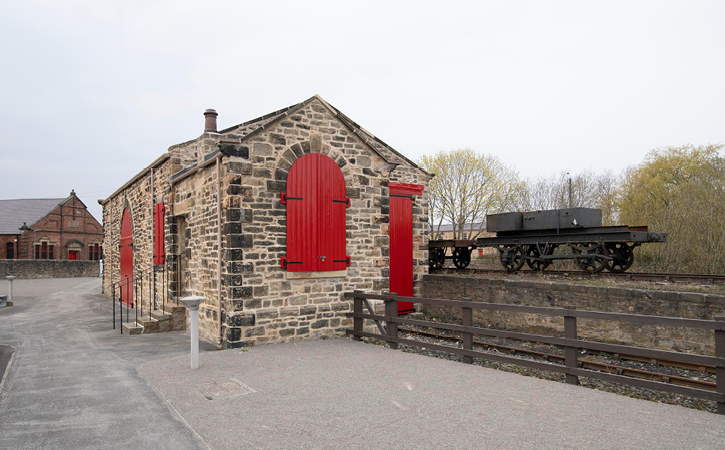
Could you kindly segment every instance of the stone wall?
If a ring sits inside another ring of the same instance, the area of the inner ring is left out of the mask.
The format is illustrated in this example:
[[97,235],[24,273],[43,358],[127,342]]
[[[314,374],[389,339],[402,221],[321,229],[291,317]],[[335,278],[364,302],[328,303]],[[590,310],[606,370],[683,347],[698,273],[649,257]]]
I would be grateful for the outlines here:
[[[103,204],[104,244],[103,291],[107,296],[112,293],[111,285],[120,281],[119,249],[121,222],[124,209],[129,208],[133,238],[133,262],[135,276],[140,278],[143,274],[145,285],[153,275],[149,275],[154,268],[153,254],[154,250],[154,204],[161,202],[167,205],[165,223],[166,250],[168,255],[173,223],[169,205],[172,201],[169,178],[172,170],[179,169],[178,159],[172,153],[170,157],[150,166],[142,172],[127,186],[107,199]],[[173,258],[167,258],[168,271],[165,284],[164,279],[160,274],[156,276],[156,290],[149,292],[148,288],[140,291],[138,301],[143,302],[145,312],[154,304],[159,307],[164,298],[171,298],[169,290],[173,264]]]
[[[423,297],[459,300],[469,297],[472,301],[559,308],[569,304],[585,310],[712,320],[713,316],[725,314],[725,295],[605,286],[595,286],[562,282],[554,282],[477,277],[426,275],[422,283]],[[612,342],[664,350],[681,351],[710,355],[714,354],[714,331],[679,327],[666,327],[584,319],[578,319],[578,332],[581,339]],[[511,329],[530,333],[563,335],[563,318],[540,315],[474,310],[474,321],[482,326]],[[424,310],[427,314],[447,320],[460,318],[460,311],[444,308],[426,306]]]
[[[236,150],[237,158],[229,158],[225,172],[225,209],[230,220],[225,225],[226,263],[224,267],[225,305],[225,343],[230,347],[343,335],[351,320],[344,316],[352,307],[341,293],[357,289],[380,292],[388,288],[389,266],[389,197],[388,186],[390,181],[427,185],[428,176],[402,158],[387,151],[387,160],[372,147],[381,145],[375,141],[365,140],[339,120],[327,106],[319,101],[314,101],[278,121],[265,124],[264,129],[247,136],[248,128],[242,127],[222,131],[225,142],[240,141]],[[351,266],[336,276],[323,272],[288,272],[280,267],[280,258],[286,255],[286,207],[280,201],[280,193],[285,191],[287,174],[297,158],[309,153],[320,153],[333,159],[342,171],[351,205],[346,211],[347,253],[351,258]],[[427,271],[427,192],[414,202],[414,278],[419,279]]]
[[100,261],[71,261],[49,260],[0,260],[0,279],[4,279],[5,276],[16,276],[22,279],[53,278],[90,277],[98,277],[100,273]]
[[[427,185],[430,176],[372,136],[355,128],[353,123],[315,96],[306,102],[268,116],[218,132],[205,132],[197,139],[170,147],[168,153],[103,202],[107,245],[104,287],[106,293],[119,276],[118,253],[121,214],[127,206],[131,212],[134,241],[134,266],[141,270],[150,270],[153,250],[153,203],[164,200],[166,207],[166,243],[168,279],[164,286],[157,277],[157,291],[170,297],[198,295],[208,298],[200,307],[200,337],[227,348],[343,335],[352,322],[344,315],[352,308],[342,293],[357,289],[382,293],[389,286],[389,182]],[[281,203],[280,194],[286,191],[287,173],[301,155],[315,152],[326,155],[336,162],[343,175],[351,205],[346,211],[347,254],[352,258],[350,268],[334,272],[288,272],[280,266],[280,259],[286,255],[286,206]],[[427,190],[414,200],[413,213],[415,293],[420,293],[418,283],[427,272]],[[154,185],[151,189],[150,169],[154,170]],[[221,334],[219,328],[219,302],[221,306]]]

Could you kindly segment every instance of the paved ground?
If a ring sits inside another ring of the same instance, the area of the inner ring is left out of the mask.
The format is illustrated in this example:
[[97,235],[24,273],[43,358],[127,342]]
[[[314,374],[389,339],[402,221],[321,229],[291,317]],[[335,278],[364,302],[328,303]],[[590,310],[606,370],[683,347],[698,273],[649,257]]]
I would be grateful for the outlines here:
[[[152,359],[188,354],[188,336],[181,333],[153,336],[128,337],[112,329],[110,300],[100,294],[100,278],[68,278],[64,279],[14,280],[13,290],[15,306],[0,309],[0,344],[14,347],[16,352],[0,395],[0,449],[192,449],[207,448],[201,441],[137,373],[138,366]],[[0,293],[5,294],[6,285]]]
[[[421,449],[553,449],[569,448],[666,449],[712,449],[725,447],[725,417],[679,407],[648,402],[563,384],[405,353],[343,339],[256,347],[248,350],[202,351],[199,370],[189,368],[188,333],[128,337],[110,331],[108,301],[99,294],[99,280],[79,279],[29,282],[15,285],[16,307],[0,310],[0,343],[18,348],[0,398],[0,448],[152,448],[367,449],[390,448]],[[19,296],[36,288],[38,294]]]

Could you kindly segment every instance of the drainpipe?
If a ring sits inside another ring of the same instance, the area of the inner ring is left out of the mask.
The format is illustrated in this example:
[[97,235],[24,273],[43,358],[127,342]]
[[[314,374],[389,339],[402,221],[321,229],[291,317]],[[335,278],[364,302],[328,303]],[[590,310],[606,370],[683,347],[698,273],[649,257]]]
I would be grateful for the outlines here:
[[149,311],[151,311],[153,306],[155,306],[156,278],[156,271],[154,265],[155,241],[156,237],[154,210],[155,212],[154,179],[154,170],[152,166],[150,169],[150,213],[151,223],[150,227],[152,231],[151,235],[152,235],[151,270],[151,282],[153,285],[151,291],[154,298],[149,298]]
[[217,345],[220,349],[223,341],[222,334],[222,289],[221,285],[222,271],[222,265],[223,261],[222,254],[222,213],[221,200],[222,184],[220,167],[221,153],[216,157],[217,190],[217,206],[218,228],[217,232],[218,242],[218,255],[217,278],[217,300],[218,312],[217,335]]

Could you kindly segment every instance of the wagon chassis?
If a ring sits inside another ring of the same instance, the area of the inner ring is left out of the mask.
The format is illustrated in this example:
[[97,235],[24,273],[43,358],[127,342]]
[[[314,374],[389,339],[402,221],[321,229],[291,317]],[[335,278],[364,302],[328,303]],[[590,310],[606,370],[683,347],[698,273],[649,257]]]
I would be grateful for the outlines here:
[[[433,240],[429,241],[429,266],[432,268],[442,268],[446,259],[451,259],[456,267],[460,269],[466,268],[470,263],[472,251],[478,246],[475,240],[461,239],[446,239],[442,240]],[[451,250],[451,255],[447,254],[449,247]]]
[[[643,243],[654,242],[663,242],[667,239],[665,234],[648,232],[646,227],[613,226],[581,229],[548,230],[556,233],[536,231],[499,232],[496,237],[477,238],[478,247],[494,247],[498,249],[501,263],[508,272],[516,272],[526,263],[533,271],[544,271],[554,260],[574,259],[583,271],[596,273],[606,269],[612,272],[624,272],[632,265],[634,258],[633,249]],[[555,254],[556,248],[567,246],[572,252],[565,254]]]

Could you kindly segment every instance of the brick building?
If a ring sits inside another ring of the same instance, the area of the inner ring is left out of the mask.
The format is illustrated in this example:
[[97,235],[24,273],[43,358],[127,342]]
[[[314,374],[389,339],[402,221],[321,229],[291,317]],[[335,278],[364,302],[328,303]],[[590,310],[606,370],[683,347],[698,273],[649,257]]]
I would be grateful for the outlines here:
[[104,292],[112,294],[122,281],[144,277],[154,288],[127,292],[124,301],[154,309],[166,298],[193,295],[206,297],[200,308],[200,336],[224,348],[342,335],[352,320],[345,317],[351,306],[342,294],[356,289],[412,295],[420,290],[416,283],[427,271],[427,184],[432,176],[317,96],[306,101],[218,132],[215,110],[205,111],[205,132],[199,137],[172,147],[102,202],[107,248],[103,274]]
[[102,254],[103,232],[101,224],[88,212],[85,204],[72,191],[67,198],[35,199],[22,199],[0,200],[0,259],[86,260],[99,260]]

